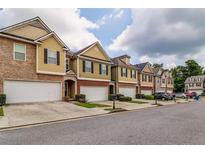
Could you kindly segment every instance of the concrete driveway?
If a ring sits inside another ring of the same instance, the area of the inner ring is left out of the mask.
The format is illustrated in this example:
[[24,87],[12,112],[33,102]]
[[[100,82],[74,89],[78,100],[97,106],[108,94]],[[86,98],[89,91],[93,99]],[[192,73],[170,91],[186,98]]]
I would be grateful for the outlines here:
[[109,112],[102,109],[96,108],[86,108],[75,105],[70,103],[62,102],[49,102],[47,103],[40,103],[24,104],[8,105],[4,107],[5,116],[4,117],[0,117],[0,128],[11,127],[25,125],[39,123],[67,119],[80,117],[96,115],[107,113]]

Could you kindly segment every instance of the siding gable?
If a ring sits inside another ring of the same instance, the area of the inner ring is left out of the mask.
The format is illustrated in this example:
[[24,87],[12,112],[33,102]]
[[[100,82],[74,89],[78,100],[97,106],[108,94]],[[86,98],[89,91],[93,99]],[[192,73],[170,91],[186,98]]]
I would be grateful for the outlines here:
[[49,33],[44,29],[43,29],[40,27],[38,27],[30,25],[25,25],[23,26],[18,28],[10,29],[6,31],[5,32],[10,34],[19,36],[34,40],[47,34]]
[[109,61],[110,60],[109,57],[106,56],[104,52],[103,50],[102,52],[102,49],[96,45],[92,47],[82,54],[82,55],[90,57],[95,58],[102,60]]
[[152,69],[148,66],[150,65],[146,65],[143,70],[143,72],[150,73],[152,73]]

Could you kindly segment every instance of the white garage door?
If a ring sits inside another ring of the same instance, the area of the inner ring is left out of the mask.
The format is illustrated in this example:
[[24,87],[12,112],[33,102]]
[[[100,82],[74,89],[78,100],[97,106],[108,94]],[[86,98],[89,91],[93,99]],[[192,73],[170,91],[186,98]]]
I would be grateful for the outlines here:
[[52,101],[61,100],[61,83],[42,82],[18,81],[5,81],[4,84],[4,92],[7,96],[7,102],[10,103],[18,103],[31,102],[35,102]]
[[81,86],[80,88],[80,92],[81,94],[85,94],[86,95],[86,99],[89,101],[100,101],[107,100],[108,98],[108,87],[101,87],[85,86]]
[[141,90],[141,94],[148,95],[152,95],[152,90]]
[[136,88],[134,87],[119,87],[119,94],[124,94],[122,95],[128,96],[134,98],[136,97]]

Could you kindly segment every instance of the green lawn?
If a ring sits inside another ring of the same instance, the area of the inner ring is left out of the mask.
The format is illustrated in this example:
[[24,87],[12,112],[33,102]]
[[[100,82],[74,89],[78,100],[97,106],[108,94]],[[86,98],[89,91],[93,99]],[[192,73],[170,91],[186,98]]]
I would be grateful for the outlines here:
[[4,114],[3,107],[0,107],[0,116],[4,116]]
[[103,104],[89,103],[83,103],[77,102],[79,103],[75,103],[76,105],[88,108],[102,107],[111,107],[108,105]]
[[149,102],[145,102],[133,100],[131,101],[129,101],[129,103],[133,103],[142,104],[147,104]]

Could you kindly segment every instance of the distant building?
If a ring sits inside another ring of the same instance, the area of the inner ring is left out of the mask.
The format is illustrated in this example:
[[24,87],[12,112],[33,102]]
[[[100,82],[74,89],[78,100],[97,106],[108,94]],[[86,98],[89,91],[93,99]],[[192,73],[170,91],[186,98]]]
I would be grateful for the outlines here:
[[162,92],[173,93],[173,80],[171,71],[167,69],[165,69],[161,67],[155,67],[157,68],[153,68],[154,74],[154,91],[157,92]]
[[198,76],[194,76],[188,77],[185,81],[185,92],[197,92],[195,93],[200,94],[204,92],[205,92],[205,75],[200,75]]

